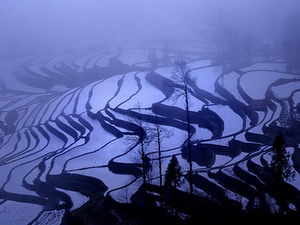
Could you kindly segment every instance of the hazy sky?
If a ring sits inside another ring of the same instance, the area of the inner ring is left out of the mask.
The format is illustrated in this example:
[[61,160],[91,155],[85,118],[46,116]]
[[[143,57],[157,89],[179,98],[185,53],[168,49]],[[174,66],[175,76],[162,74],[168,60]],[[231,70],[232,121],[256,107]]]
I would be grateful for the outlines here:
[[216,26],[219,22],[222,13],[224,23],[234,27],[238,31],[242,33],[252,33],[253,36],[266,39],[281,35],[282,24],[284,23],[286,16],[299,11],[300,1],[296,0],[0,0],[0,47],[3,52],[17,52],[23,50],[32,50],[51,47],[82,47],[95,46],[130,41],[135,43],[146,40],[166,39],[184,35],[196,35],[200,36],[203,28]]

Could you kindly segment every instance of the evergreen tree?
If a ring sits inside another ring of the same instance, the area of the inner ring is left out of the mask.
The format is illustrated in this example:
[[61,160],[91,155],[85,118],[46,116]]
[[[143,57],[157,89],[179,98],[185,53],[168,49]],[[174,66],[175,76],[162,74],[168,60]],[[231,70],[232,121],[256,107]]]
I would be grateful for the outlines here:
[[281,132],[276,136],[274,140],[272,150],[272,155],[271,168],[273,177],[272,181],[272,185],[275,193],[275,197],[278,205],[279,207],[279,212],[280,214],[284,214],[288,212],[289,210],[288,204],[286,196],[285,183],[285,181],[290,181],[294,179],[295,173],[293,170],[292,165],[289,163],[290,155],[286,150],[285,147],[285,140]]
[[286,151],[285,146],[285,140],[282,133],[280,132],[276,137],[274,140],[272,150],[272,157],[271,166],[273,178],[274,182],[276,180],[289,181],[293,180],[295,175],[292,166],[289,162],[290,157],[291,155]]
[[179,164],[177,159],[175,155],[173,155],[169,163],[166,171],[165,180],[165,186],[171,186],[175,188],[179,186],[180,186],[181,176],[182,176],[181,167]]

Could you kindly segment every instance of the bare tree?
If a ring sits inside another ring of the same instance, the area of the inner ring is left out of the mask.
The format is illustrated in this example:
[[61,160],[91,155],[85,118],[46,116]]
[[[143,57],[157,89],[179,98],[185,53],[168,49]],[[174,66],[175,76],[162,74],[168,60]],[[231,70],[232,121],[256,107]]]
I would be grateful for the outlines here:
[[127,140],[131,141],[138,142],[140,147],[137,153],[132,159],[135,162],[141,163],[143,184],[147,183],[147,172],[149,169],[150,162],[149,159],[146,154],[147,146],[151,141],[151,136],[149,135],[148,134],[150,130],[149,126],[147,126],[143,120],[142,115],[142,109],[141,104],[139,101],[136,105],[135,109],[137,110],[138,115],[135,119],[130,118],[129,121],[132,123],[136,124],[138,128],[136,132],[136,135],[128,137]]
[[159,183],[161,188],[163,185],[162,176],[163,178],[162,165],[162,159],[163,143],[162,143],[164,139],[169,137],[173,134],[172,133],[161,125],[159,120],[161,119],[156,115],[155,118],[154,128],[153,130],[152,139],[155,143],[157,146],[157,150],[158,156],[157,161],[158,159],[159,175]]
[[186,128],[188,138],[187,139],[187,150],[188,154],[189,172],[190,194],[194,193],[193,192],[193,188],[192,175],[193,171],[192,164],[191,140],[191,133],[190,112],[190,108],[191,104],[190,100],[191,86],[195,81],[196,79],[191,74],[191,69],[187,66],[185,61],[181,60],[176,60],[175,63],[172,74],[172,77],[174,81],[177,86],[176,91],[175,100],[181,99],[182,97],[184,102],[186,114],[187,127]]
[[162,128],[158,122],[158,118],[156,115],[155,129],[156,133],[155,138],[155,140],[157,144],[158,155],[159,169],[159,182],[161,188],[162,186],[162,165],[161,150],[162,146],[163,132]]
[[130,199],[131,195],[130,194],[130,190],[128,185],[125,186],[119,191],[118,198],[120,201],[126,204],[129,204],[130,203]]
[[[158,157],[157,157],[159,173],[159,184],[161,192],[162,192],[163,182],[163,175],[162,162],[163,140],[166,138],[170,137],[172,134],[170,131],[163,127],[160,123],[160,119],[156,114],[155,118],[154,129],[153,127],[152,134],[152,140],[155,144],[157,149]],[[161,200],[161,207],[162,205],[162,198]],[[163,197],[161,196],[160,196],[161,198]]]

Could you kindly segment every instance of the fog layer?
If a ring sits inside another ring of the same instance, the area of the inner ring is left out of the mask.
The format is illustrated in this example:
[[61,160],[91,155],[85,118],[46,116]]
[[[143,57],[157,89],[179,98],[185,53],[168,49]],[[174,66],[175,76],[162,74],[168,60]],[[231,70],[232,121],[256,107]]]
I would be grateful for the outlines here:
[[212,30],[218,30],[221,25],[233,27],[235,31],[244,34],[249,34],[253,37],[267,42],[278,41],[274,39],[282,38],[287,17],[297,12],[300,8],[297,0],[244,0],[188,0],[184,1],[174,0],[128,0],[124,1],[116,0],[46,0],[42,1],[34,0],[0,0],[0,27],[1,31],[0,44],[2,55],[17,55],[22,52],[39,51],[46,51],[65,48],[83,48],[123,43],[139,43],[162,41],[167,42],[175,37],[190,36],[200,38]]

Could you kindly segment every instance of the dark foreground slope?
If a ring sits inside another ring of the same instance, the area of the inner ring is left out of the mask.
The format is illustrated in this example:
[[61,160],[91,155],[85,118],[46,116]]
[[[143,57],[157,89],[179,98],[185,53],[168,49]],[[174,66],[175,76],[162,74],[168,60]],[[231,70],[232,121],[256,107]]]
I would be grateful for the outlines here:
[[[215,224],[233,224],[254,223],[265,221],[269,223],[279,223],[292,224],[300,219],[300,214],[291,214],[287,216],[280,216],[261,210],[251,210],[247,212],[241,209],[238,203],[234,201],[226,200],[222,202],[218,202],[199,195],[191,195],[177,189],[164,187],[161,192],[158,186],[148,184],[143,186],[132,196],[130,204],[118,203],[109,196],[103,197],[103,195],[95,195],[85,204],[79,208],[65,215],[63,225],[116,225],[163,225],[167,224],[178,225],[193,225],[206,223]],[[163,207],[159,207],[156,203],[159,201],[163,201]],[[162,198],[159,197],[158,193],[162,193]]]

